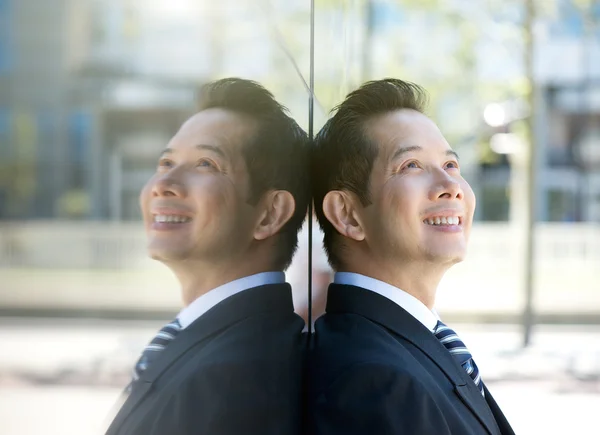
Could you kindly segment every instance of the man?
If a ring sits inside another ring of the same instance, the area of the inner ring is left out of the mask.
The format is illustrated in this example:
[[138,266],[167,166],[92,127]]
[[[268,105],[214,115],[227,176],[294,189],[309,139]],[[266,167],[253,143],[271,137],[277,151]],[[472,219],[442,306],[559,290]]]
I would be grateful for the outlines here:
[[147,234],[149,255],[170,268],[180,281],[184,306],[175,321],[165,326],[146,348],[135,368],[129,396],[108,430],[108,434],[293,434],[301,431],[302,333],[304,322],[293,311],[291,289],[283,273],[290,263],[298,242],[297,235],[305,217],[309,195],[306,181],[308,164],[307,136],[268,91],[255,82],[230,77],[204,86],[199,99],[200,111],[185,122],[160,156],[155,173],[141,192],[140,203]]
[[461,176],[458,158],[433,122],[425,114],[426,93],[417,85],[393,79],[368,82],[349,95],[317,136],[312,162],[313,194],[317,216],[324,233],[324,247],[335,273],[334,283],[329,286],[326,312],[316,323],[311,361],[309,402],[311,431],[317,434],[413,434],[424,435],[513,434],[512,430],[479,375],[478,369],[465,346],[451,330],[440,322],[433,310],[437,286],[445,272],[464,257],[475,208],[475,197],[469,185]]

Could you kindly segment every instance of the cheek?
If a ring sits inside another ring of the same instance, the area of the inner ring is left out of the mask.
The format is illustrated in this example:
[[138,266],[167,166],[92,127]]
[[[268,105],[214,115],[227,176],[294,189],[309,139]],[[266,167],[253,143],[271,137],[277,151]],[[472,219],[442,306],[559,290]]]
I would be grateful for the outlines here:
[[387,187],[382,191],[381,202],[382,204],[381,211],[383,219],[390,222],[401,220],[405,221],[414,216],[418,203],[415,192],[415,187],[405,180],[403,180]]
[[220,183],[218,179],[209,179],[201,182],[190,188],[189,194],[193,197],[196,204],[197,213],[206,221],[214,220],[218,222],[226,219],[231,215],[236,213],[236,208],[237,202],[235,196],[235,192],[225,183]]

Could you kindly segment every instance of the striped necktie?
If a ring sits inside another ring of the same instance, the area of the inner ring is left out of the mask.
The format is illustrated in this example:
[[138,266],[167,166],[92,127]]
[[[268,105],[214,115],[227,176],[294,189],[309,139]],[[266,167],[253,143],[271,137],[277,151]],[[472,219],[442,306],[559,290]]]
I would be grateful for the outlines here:
[[135,364],[132,375],[132,381],[129,388],[139,379],[141,375],[156,358],[160,352],[166,348],[168,344],[172,341],[181,330],[181,326],[178,319],[176,319],[164,326],[144,349],[141,356],[136,364]]
[[434,330],[434,334],[470,376],[480,391],[483,396],[484,394],[483,383],[480,376],[478,368],[473,359],[469,351],[463,342],[453,330],[440,321],[439,320]]

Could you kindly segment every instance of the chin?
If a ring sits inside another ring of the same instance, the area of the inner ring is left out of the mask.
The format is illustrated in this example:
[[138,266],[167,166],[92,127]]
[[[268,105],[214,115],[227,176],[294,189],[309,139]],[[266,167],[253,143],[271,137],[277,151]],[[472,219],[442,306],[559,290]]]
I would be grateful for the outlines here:
[[458,255],[454,257],[450,257],[448,260],[448,264],[450,265],[454,265],[459,263],[463,261],[465,256],[463,255]]
[[162,246],[164,247],[148,246],[148,254],[151,259],[159,261],[165,263],[173,261],[182,260],[186,258],[186,253],[180,249],[176,249]]
[[451,266],[455,264],[459,263],[463,261],[466,255],[465,251],[455,251],[451,252],[447,251],[430,251],[427,253],[428,261],[437,264],[445,264]]

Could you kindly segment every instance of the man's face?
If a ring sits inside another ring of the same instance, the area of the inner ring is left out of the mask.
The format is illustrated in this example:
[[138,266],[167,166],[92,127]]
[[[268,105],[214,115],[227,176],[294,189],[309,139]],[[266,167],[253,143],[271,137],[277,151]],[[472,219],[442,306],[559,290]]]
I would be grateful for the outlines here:
[[376,256],[401,262],[414,261],[455,264],[464,258],[475,207],[475,196],[469,185],[461,176],[457,157],[435,124],[423,114],[408,108],[381,115],[367,123],[367,134],[378,147],[378,155],[374,164],[370,179],[371,204],[360,211],[365,229],[365,239]]
[[227,110],[213,108],[201,112],[188,119],[171,140],[159,159],[156,172],[141,192],[140,203],[148,239],[148,249],[151,257],[167,263],[186,260],[235,261],[235,254],[242,252],[253,240],[253,229],[257,217],[255,208],[247,203],[250,187],[246,165],[241,151],[243,146],[254,134],[256,126],[252,120]]

